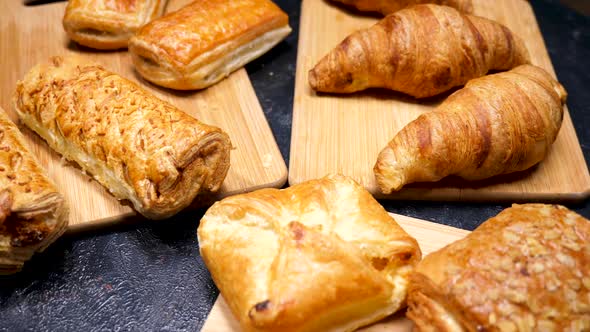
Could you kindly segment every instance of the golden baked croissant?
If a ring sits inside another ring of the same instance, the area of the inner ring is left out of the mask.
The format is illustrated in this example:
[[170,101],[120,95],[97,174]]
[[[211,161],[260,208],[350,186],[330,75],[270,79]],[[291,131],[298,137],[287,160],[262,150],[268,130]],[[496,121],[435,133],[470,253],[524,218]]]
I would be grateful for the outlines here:
[[35,252],[40,252],[57,239],[65,230],[68,224],[68,208],[63,196],[57,190],[52,180],[46,175],[46,171],[42,168],[29,150],[23,136],[4,111],[0,107],[0,274],[9,274],[17,272],[21,269],[25,261],[29,260]]
[[472,80],[462,89],[453,94],[432,112],[424,113],[401,129],[379,154],[374,170],[379,187],[385,193],[398,190],[407,183],[423,181],[437,181],[449,175],[456,175],[468,180],[476,180],[527,169],[544,159],[559,131],[563,116],[563,107],[567,95],[562,85],[541,68],[530,65],[522,65],[510,71]]
[[351,179],[340,176],[329,176],[321,179],[309,181],[283,190],[267,189],[230,197],[214,204],[206,213],[200,223],[198,234],[201,255],[219,289],[244,331],[350,331],[378,320],[396,311],[405,304],[407,276],[421,256],[417,242],[404,231],[367,191]]
[[96,49],[111,49],[126,48],[129,40],[140,27],[163,14],[167,0],[69,0],[62,23],[68,36],[79,44]]
[[529,56],[523,41],[503,25],[484,18],[462,14],[450,7],[434,5],[416,5],[397,12],[386,17],[368,29],[357,31],[348,37],[322,59],[309,73],[309,83],[313,89],[322,92],[349,93],[373,87],[385,88],[405,93],[418,98],[433,96],[462,85],[471,79],[483,76],[490,70],[506,70],[529,62]]
[[537,204],[524,204],[511,207],[485,222],[465,238],[427,256],[418,265],[415,272],[411,274],[408,299],[408,317],[414,321],[416,331],[428,332],[483,331],[590,331],[590,221],[562,206]]
[[379,12],[385,15],[389,14],[410,6],[418,4],[428,4],[426,3],[443,5],[455,8],[464,13],[471,13],[473,10],[472,0],[332,0],[356,7],[359,11],[375,12]]
[[76,162],[118,198],[130,200],[136,210],[149,218],[158,219],[169,217],[189,205],[198,194],[219,189],[228,171],[231,144],[228,136],[221,129],[204,124],[141,88],[136,84],[93,63],[77,57],[52,57],[49,62],[40,64],[31,69],[17,85],[14,101],[15,108],[21,120],[43,138],[55,150],[68,159]]

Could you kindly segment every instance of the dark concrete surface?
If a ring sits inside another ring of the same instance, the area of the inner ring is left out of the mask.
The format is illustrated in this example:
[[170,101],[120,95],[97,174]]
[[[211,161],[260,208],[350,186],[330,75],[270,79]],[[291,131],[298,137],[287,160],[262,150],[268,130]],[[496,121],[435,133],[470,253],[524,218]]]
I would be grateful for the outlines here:
[[[87,233],[70,234],[60,239],[44,253],[37,256],[16,276],[0,278],[0,331],[179,331],[200,329],[218,293],[199,255],[195,232],[203,211],[182,213],[167,221],[127,224]],[[590,84],[590,19],[554,0],[532,0],[533,6],[557,74],[569,93],[568,104],[587,162],[590,156],[590,100],[588,92]],[[288,162],[300,2],[291,0],[275,0],[289,15],[294,32],[282,43],[266,55],[246,67],[284,157]],[[496,214],[508,205],[394,201],[381,202],[390,211],[471,230],[486,219]],[[587,199],[584,203],[566,205],[586,217],[590,217],[590,205]]]

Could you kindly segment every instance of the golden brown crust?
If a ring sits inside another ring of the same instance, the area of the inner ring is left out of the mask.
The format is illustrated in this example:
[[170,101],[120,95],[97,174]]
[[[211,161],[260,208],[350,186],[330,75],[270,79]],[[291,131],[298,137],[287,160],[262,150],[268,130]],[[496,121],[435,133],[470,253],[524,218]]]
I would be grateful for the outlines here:
[[96,49],[111,49],[126,48],[129,40],[141,26],[162,15],[168,0],[69,0],[62,23],[68,36],[79,44]]
[[97,65],[76,57],[52,57],[49,62],[37,65],[18,83],[15,98],[15,107],[22,121],[44,138],[51,147],[89,172],[118,198],[130,200],[137,211],[150,218],[159,219],[169,217],[185,207],[200,193],[219,190],[228,170],[231,144],[227,135],[221,129],[203,124],[170,104],[157,98],[134,83]]
[[0,244],[0,274],[14,273],[20,270],[24,263],[35,253],[44,249],[63,233],[67,225],[68,209],[64,199],[46,173],[33,156],[16,126],[8,117],[4,111],[0,108],[0,189]]
[[438,325],[437,331],[587,331],[590,326],[590,221],[561,206],[537,204],[514,205],[484,223],[468,236],[426,257],[417,267],[411,278],[408,302],[410,307],[408,316],[416,322],[418,331],[429,331],[432,322],[440,323],[447,315],[463,329],[449,329],[447,325]]
[[384,16],[410,6],[420,4],[434,4],[452,7],[464,13],[473,13],[473,7],[472,0],[332,0],[356,7],[359,11],[374,12],[381,12]]
[[198,232],[201,254],[217,286],[245,331],[349,331],[382,318],[399,309],[404,304],[406,293],[406,277],[421,256],[417,242],[401,229],[397,224],[366,190],[350,179],[340,176],[329,176],[322,179],[309,181],[283,190],[265,189],[224,199],[209,209],[201,221]]
[[320,92],[349,93],[373,87],[380,87],[402,92],[418,98],[433,96],[462,85],[471,79],[483,76],[490,70],[506,70],[529,62],[529,56],[523,41],[504,26],[484,18],[463,14],[450,7],[434,5],[417,5],[399,11],[386,17],[370,28],[353,33],[323,58],[319,62],[309,73],[309,82],[312,88]]
[[422,181],[437,181],[449,175],[456,175],[469,180],[476,180],[527,169],[544,159],[557,136],[562,122],[566,93],[563,87],[543,69],[530,65],[524,65],[509,71],[472,80],[462,89],[454,93],[434,111],[423,114],[400,130],[379,155],[374,170],[379,187],[385,193],[401,189],[407,183]]
[[141,75],[153,83],[171,88],[184,90],[204,88],[217,82],[245,64],[269,50],[290,32],[287,15],[270,0],[200,0],[152,22],[142,28],[129,42],[134,64]]

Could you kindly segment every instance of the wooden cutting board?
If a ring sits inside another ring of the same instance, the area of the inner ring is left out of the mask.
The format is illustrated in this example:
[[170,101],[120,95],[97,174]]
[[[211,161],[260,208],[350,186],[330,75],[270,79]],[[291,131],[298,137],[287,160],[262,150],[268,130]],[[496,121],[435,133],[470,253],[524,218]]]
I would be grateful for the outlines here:
[[[424,256],[443,247],[448,244],[460,239],[469,234],[469,231],[395,214],[391,214],[402,228],[417,240]],[[201,332],[236,332],[240,331],[239,325],[237,321],[233,316],[223,297],[219,296],[202,328]],[[411,332],[413,325],[409,320],[405,318],[403,313],[398,313],[382,321],[360,330],[366,332]]]
[[[384,90],[364,92],[348,95],[316,95],[308,85],[308,72],[327,53],[348,35],[357,30],[371,26],[379,19],[361,15],[325,0],[303,0],[302,7],[296,78],[289,173],[289,183],[292,185],[330,173],[341,173],[352,177],[364,185],[374,196],[385,197],[379,192],[372,169],[379,153],[402,127],[423,113],[432,110],[444,99],[421,101]],[[500,200],[513,201],[536,200],[552,201],[565,200],[582,200],[590,195],[590,176],[570,116],[566,109],[563,125],[549,155],[536,167],[521,173],[502,176],[483,181],[473,182],[449,178],[437,183],[413,184],[385,198],[401,199],[452,200]],[[524,39],[532,57],[532,62],[555,74],[530,4],[523,0],[474,0],[475,14],[501,22]]]
[[[127,51],[100,52],[89,49],[80,49],[66,37],[61,24],[66,2],[35,6],[23,6],[20,1],[0,1],[0,106],[6,110],[14,121],[18,118],[10,105],[16,82],[35,64],[57,54],[76,53],[103,64],[107,68],[127,78],[137,82],[161,98],[170,102],[189,114],[206,123],[220,127],[228,133],[234,147],[231,153],[231,166],[222,188],[213,199],[266,187],[280,187],[286,182],[287,172],[285,164],[245,70],[239,70],[215,86],[199,92],[183,92],[161,89],[142,80],[134,71]],[[66,197],[71,206],[70,229],[76,229],[113,222],[134,214],[131,208],[121,204],[99,184],[73,166],[68,165],[39,138],[30,131],[21,127],[32,149]],[[180,8],[190,0],[170,0],[168,11]]]

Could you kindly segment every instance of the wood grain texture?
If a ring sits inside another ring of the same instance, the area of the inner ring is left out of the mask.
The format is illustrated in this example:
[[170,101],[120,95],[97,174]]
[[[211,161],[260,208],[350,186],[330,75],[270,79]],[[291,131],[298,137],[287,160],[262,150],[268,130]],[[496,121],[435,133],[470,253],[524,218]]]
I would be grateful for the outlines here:
[[[280,187],[285,183],[287,175],[286,167],[245,70],[241,69],[211,88],[196,92],[183,92],[161,89],[142,80],[134,70],[129,55],[125,50],[113,52],[102,52],[79,47],[67,38],[61,23],[66,3],[62,2],[26,8],[20,1],[0,1],[0,56],[2,60],[0,64],[0,106],[6,110],[13,121],[17,120],[11,101],[17,81],[34,65],[52,55],[76,53],[103,64],[106,68],[136,82],[159,97],[170,102],[182,110],[205,123],[220,127],[229,134],[234,148],[231,153],[231,167],[223,185],[218,193],[206,200],[212,200],[265,187]],[[95,227],[118,221],[136,214],[131,208],[119,202],[97,182],[73,165],[65,162],[31,131],[20,126],[33,151],[71,205],[70,230]],[[170,0],[168,11],[174,10],[191,1],[187,0]]]
[[[436,183],[421,183],[409,185],[400,191],[386,196],[382,195],[377,186],[372,169],[379,153],[403,126],[438,105],[448,94],[437,97],[419,101],[399,93],[375,89],[349,95],[316,94],[308,85],[308,71],[327,53],[348,35],[357,30],[371,26],[378,18],[365,16],[345,9],[326,0],[303,0],[302,6],[294,104],[289,174],[289,181],[292,185],[330,173],[341,173],[352,177],[363,185],[373,194],[380,198],[403,199],[479,201],[491,200],[520,201],[532,200],[555,201],[568,201],[581,200],[590,196],[590,176],[570,116],[566,109],[562,128],[547,158],[538,165],[526,171],[474,182],[453,178],[448,178]],[[540,31],[530,4],[523,0],[500,0],[496,1],[474,0],[475,14],[495,20],[507,26],[524,40],[534,63],[556,76]]]
[[[418,241],[422,252],[423,256],[437,250],[450,243],[460,239],[469,234],[469,231],[459,229],[418,219],[395,214],[391,214],[401,227]],[[216,301],[209,315],[202,328],[202,332],[235,332],[240,331],[238,322],[235,319],[226,303],[220,295]],[[359,330],[365,332],[378,332],[382,331],[395,332],[411,332],[413,325],[409,320],[405,318],[403,313],[398,313],[370,326]]]

